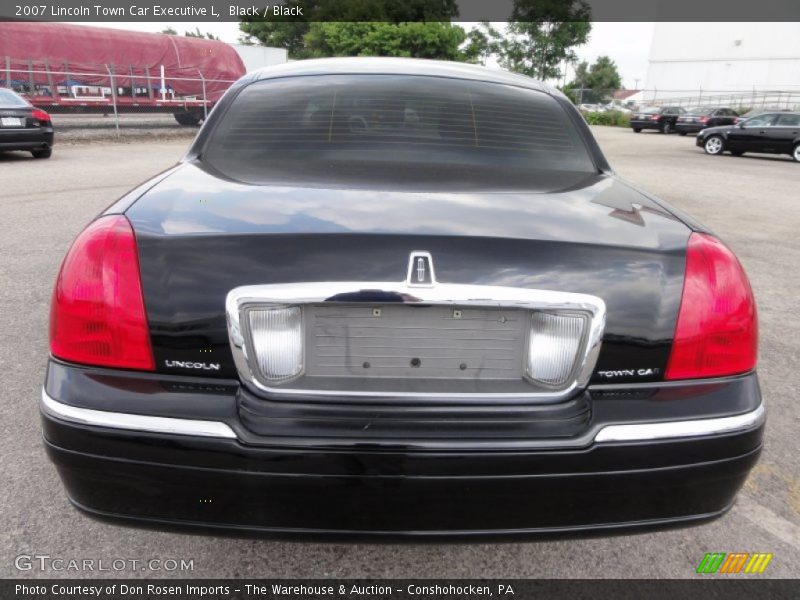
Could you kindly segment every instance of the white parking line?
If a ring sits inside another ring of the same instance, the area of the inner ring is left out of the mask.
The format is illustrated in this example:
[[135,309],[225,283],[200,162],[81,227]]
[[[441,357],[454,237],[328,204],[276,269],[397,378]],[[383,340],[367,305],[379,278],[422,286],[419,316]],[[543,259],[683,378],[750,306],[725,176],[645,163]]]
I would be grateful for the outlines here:
[[771,534],[790,546],[800,550],[800,527],[753,500],[744,492],[740,492],[733,510],[736,514],[743,517],[761,529]]

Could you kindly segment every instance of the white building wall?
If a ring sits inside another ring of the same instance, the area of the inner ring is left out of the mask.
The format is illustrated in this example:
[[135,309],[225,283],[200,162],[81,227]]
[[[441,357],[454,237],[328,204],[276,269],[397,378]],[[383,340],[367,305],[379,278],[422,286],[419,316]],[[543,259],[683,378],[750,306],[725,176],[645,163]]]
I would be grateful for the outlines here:
[[646,86],[647,91],[657,90],[659,97],[680,96],[703,89],[704,93],[749,92],[756,90],[779,90],[800,92],[800,23],[657,23],[654,28]]
[[263,46],[254,46],[238,44],[231,44],[241,58],[248,72],[264,67],[287,62],[287,50],[282,48],[269,47]]

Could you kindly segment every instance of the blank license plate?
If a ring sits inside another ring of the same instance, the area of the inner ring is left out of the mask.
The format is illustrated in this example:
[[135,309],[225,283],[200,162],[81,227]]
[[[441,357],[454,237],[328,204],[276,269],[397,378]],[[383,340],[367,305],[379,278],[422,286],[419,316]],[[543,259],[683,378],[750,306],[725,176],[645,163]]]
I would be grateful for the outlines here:
[[24,126],[24,121],[22,118],[10,117],[2,117],[0,120],[0,124],[4,127],[20,127]]

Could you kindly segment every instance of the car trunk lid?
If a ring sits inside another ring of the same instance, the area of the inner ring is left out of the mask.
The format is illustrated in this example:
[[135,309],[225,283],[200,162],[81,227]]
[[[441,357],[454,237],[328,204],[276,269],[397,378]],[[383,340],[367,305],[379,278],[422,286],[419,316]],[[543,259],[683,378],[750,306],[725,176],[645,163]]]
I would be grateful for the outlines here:
[[439,283],[494,286],[595,295],[604,301],[608,310],[603,344],[593,380],[625,381],[660,380],[663,376],[680,299],[688,227],[650,199],[612,177],[601,175],[585,178],[567,189],[533,192],[462,192],[331,189],[283,186],[255,186],[223,181],[193,165],[185,165],[152,188],[126,212],[137,234],[144,293],[157,367],[159,372],[233,378],[238,375],[229,344],[224,302],[229,291],[241,286],[317,282],[404,282],[410,253],[421,250],[431,254]]

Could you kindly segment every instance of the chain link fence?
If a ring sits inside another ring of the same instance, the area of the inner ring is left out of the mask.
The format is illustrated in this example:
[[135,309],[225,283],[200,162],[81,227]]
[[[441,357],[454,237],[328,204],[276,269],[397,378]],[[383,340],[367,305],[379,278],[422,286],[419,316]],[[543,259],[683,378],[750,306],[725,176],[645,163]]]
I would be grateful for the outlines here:
[[644,90],[643,102],[650,105],[664,105],[668,103],[673,106],[687,107],[694,106],[715,106],[731,108],[740,112],[756,109],[769,109],[800,110],[800,85],[795,89],[769,90],[760,90],[754,89],[749,91],[709,90],[673,91]]
[[137,135],[192,135],[214,105],[235,80],[209,77],[201,71],[194,72],[184,69],[118,67],[113,65],[63,65],[58,69],[46,64],[34,64],[30,60],[26,66],[9,57],[4,57],[4,64],[0,73],[0,85],[17,91],[36,107],[48,112],[51,116],[58,135],[69,138],[114,137]]
[[[6,56],[1,59],[0,86],[8,87],[23,95],[35,106],[51,114],[58,135],[65,138],[117,137],[143,135],[192,135],[214,105],[235,80],[219,78],[198,70],[88,64],[66,64],[56,66]],[[564,90],[583,113],[613,113],[610,124],[623,124],[624,116],[647,106],[678,106],[683,107],[710,106],[731,108],[741,114],[751,110],[767,109],[800,110],[800,86],[784,89],[720,90],[661,90],[657,89],[621,90],[590,88],[572,88]]]
[[793,110],[800,111],[800,86],[781,89],[723,90],[662,90],[654,89],[632,90],[621,90],[586,88],[572,88],[564,91],[582,112],[604,112],[615,110],[623,112],[634,111],[647,106],[712,107],[730,108],[742,114],[750,110]]

